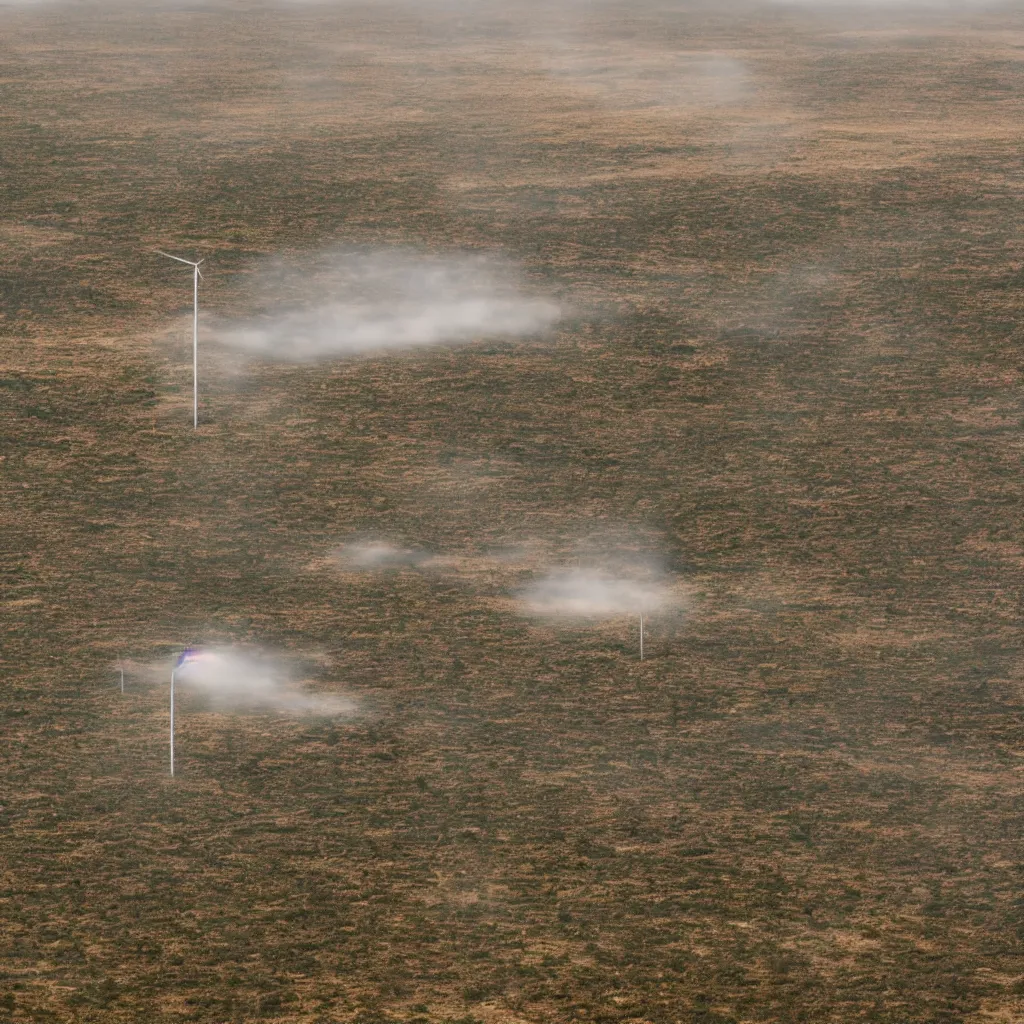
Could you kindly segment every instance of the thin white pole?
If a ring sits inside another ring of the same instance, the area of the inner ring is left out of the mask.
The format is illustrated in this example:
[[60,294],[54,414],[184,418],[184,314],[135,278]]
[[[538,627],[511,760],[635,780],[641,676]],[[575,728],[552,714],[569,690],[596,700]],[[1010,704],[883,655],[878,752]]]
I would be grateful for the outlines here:
[[198,263],[194,267],[194,329],[193,338],[194,402],[194,430],[198,425],[198,384],[197,380],[198,372],[198,284],[199,276]]
[[640,617],[640,661],[643,661],[644,657],[644,633],[643,616],[641,612]]
[[173,777],[175,773],[174,770],[174,691],[175,673],[173,669],[171,673],[170,698],[170,775]]
[[120,682],[120,691],[123,696],[124,693],[124,675],[123,666],[119,662]]
[[156,253],[176,261],[192,266],[194,271],[194,297],[193,320],[193,411],[194,429],[198,428],[198,282],[201,275],[198,268],[203,261],[190,261],[156,249]]

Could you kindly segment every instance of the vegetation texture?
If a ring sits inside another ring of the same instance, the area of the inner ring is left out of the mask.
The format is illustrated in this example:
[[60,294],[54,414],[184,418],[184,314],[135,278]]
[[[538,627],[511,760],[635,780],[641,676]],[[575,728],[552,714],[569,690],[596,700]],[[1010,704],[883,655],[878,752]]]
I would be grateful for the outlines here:
[[[792,7],[588,8],[578,19],[532,10],[235,4],[11,7],[0,12],[0,338],[2,649],[0,776],[0,1018],[17,1022],[650,1022],[1005,1022],[1024,1020],[1022,865],[1022,335],[1024,23],[1019,11],[845,15]],[[506,253],[523,264],[530,287],[565,304],[568,314],[548,337],[300,366],[234,362],[211,341],[213,317],[246,316],[262,257],[291,258],[337,244]],[[341,721],[220,713],[181,701],[177,779],[167,777],[167,688],[146,667],[203,640],[259,644],[303,658],[312,688],[354,696],[361,714]],[[598,562],[607,554],[658,552],[691,595],[686,615],[650,621],[645,661],[637,660],[635,622],[561,628],[518,615],[512,594],[548,566]],[[341,542],[367,536],[438,553],[440,566],[346,573],[328,557]],[[149,254],[153,246],[204,257],[200,430],[192,430],[189,271]]]

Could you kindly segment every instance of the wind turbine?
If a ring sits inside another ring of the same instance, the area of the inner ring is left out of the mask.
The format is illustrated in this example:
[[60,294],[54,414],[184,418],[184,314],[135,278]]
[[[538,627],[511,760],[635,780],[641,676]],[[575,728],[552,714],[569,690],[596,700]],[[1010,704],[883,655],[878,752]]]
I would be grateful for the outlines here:
[[194,271],[193,363],[194,430],[198,425],[198,385],[197,381],[198,373],[198,281],[202,277],[199,267],[204,260],[190,261],[167,253],[155,248],[156,253],[176,261],[192,266]]

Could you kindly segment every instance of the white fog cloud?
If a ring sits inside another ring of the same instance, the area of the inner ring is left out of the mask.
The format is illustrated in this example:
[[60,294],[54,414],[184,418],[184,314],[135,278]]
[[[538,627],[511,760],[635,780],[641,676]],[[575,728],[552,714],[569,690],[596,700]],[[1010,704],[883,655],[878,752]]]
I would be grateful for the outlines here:
[[346,568],[365,571],[379,571],[407,566],[418,566],[432,557],[425,551],[397,547],[387,542],[378,540],[369,540],[348,543],[337,549],[333,554],[333,558]]
[[259,275],[254,293],[264,310],[248,320],[217,324],[215,335],[221,344],[262,358],[301,362],[356,356],[435,345],[467,343],[482,338],[520,338],[543,333],[560,318],[561,309],[552,299],[530,295],[523,289],[512,266],[472,255],[437,256],[396,249],[371,251],[340,250],[318,255],[302,268],[276,266]]
[[589,569],[562,569],[554,571],[520,592],[519,596],[527,613],[544,617],[558,618],[605,619],[628,615],[651,614],[671,608],[678,604],[677,596],[663,583],[620,577]]
[[218,710],[267,710],[300,715],[340,716],[353,714],[357,707],[351,699],[335,695],[310,693],[297,688],[285,663],[268,655],[229,647],[209,647],[198,650],[195,656],[175,670],[175,687],[200,697]]

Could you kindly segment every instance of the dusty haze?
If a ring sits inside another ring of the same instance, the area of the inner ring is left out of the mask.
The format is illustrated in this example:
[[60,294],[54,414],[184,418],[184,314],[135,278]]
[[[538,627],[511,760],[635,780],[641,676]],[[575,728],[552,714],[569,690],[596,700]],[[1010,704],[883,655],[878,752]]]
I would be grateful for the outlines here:
[[[0,1021],[99,1024],[565,1024],[846,1024],[990,1024],[1023,1020],[1019,818],[1024,795],[1022,352],[1024,9],[965,6],[707,4],[238,4],[26,4],[0,11],[2,202],[0,220]],[[223,709],[181,684],[180,773],[168,776],[168,654],[188,638],[274,654],[274,667],[213,680]],[[148,254],[154,248],[202,258],[199,426],[193,431],[189,270]],[[288,694],[355,701],[356,715],[243,711],[255,691],[264,710]],[[644,661],[632,605],[655,584],[694,602],[645,620]],[[534,581],[543,608],[597,601],[601,620],[529,613],[518,595]],[[248,337],[252,352],[215,343],[216,325]],[[133,666],[158,666],[151,687]]]

